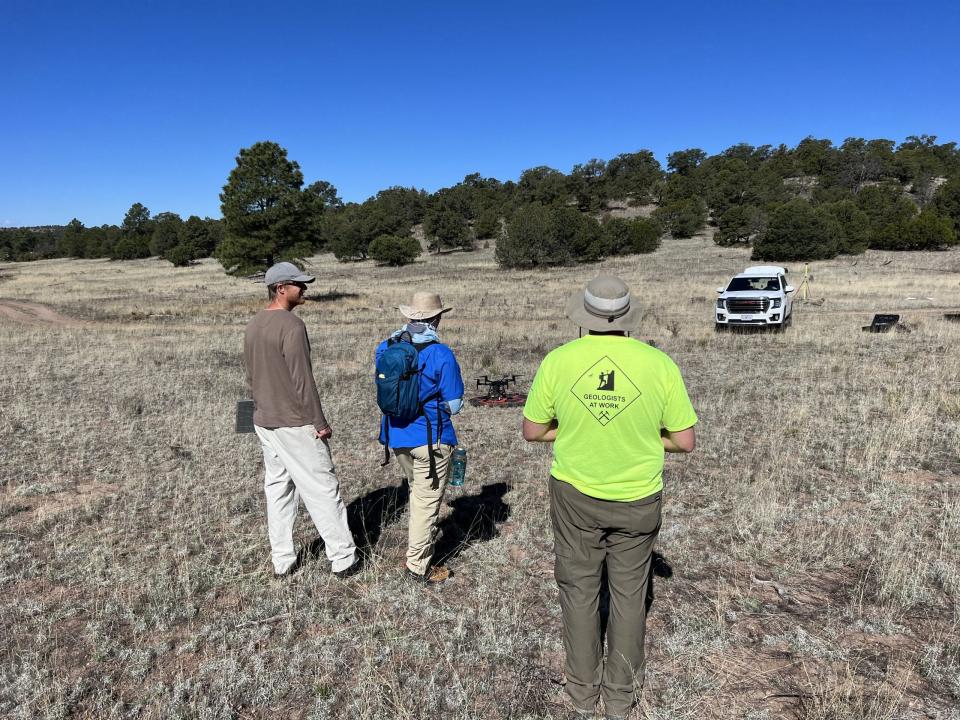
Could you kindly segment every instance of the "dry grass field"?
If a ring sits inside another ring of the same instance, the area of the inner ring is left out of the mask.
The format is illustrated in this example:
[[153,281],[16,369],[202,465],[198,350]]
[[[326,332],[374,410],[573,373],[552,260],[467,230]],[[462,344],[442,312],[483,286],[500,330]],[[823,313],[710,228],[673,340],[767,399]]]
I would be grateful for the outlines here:
[[[713,718],[829,720],[960,717],[960,324],[943,320],[943,311],[960,309],[960,253],[870,253],[812,264],[814,302],[796,306],[794,326],[781,334],[713,332],[713,289],[748,263],[746,250],[716,247],[699,237],[666,243],[657,253],[547,272],[500,272],[490,250],[430,257],[401,270],[312,258],[318,280],[301,312],[313,339],[316,377],[335,433],[332,446],[354,532],[370,558],[363,573],[344,582],[333,579],[321,552],[288,581],[274,581],[268,557],[260,454],[254,436],[233,433],[234,405],[245,394],[240,349],[244,324],[263,303],[264,287],[225,275],[213,260],[182,270],[163,262],[50,261],[0,265],[0,716],[11,718],[561,718],[562,652],[546,493],[550,448],[520,440],[520,408],[465,408],[457,428],[471,455],[466,487],[448,493],[440,550],[457,576],[441,588],[424,590],[403,580],[406,501],[395,462],[382,469],[370,362],[374,344],[398,324],[394,306],[418,288],[436,288],[453,307],[440,332],[458,354],[468,383],[481,374],[520,373],[528,383],[545,352],[577,335],[562,313],[567,295],[602,269],[625,277],[645,311],[639,337],[653,341],[680,364],[700,419],[696,453],[667,459],[664,525],[658,547],[673,576],[659,577],[648,627],[649,679],[636,718],[664,720]],[[909,331],[879,335],[860,332],[874,312],[900,312]],[[302,512],[296,539],[309,549],[316,535]]]

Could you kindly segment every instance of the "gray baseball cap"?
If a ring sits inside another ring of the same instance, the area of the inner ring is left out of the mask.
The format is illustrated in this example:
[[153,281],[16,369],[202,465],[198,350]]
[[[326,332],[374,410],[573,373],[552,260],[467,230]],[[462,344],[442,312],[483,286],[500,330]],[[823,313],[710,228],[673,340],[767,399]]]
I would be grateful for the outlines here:
[[270,267],[266,272],[264,278],[264,283],[269,286],[284,282],[296,282],[311,283],[315,280],[314,276],[306,274],[291,262],[280,262]]

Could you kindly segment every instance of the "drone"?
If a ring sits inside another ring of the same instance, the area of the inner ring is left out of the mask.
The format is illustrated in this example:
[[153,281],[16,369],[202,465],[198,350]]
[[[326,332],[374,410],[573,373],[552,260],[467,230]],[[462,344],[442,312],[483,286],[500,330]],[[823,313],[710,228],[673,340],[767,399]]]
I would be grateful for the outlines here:
[[516,383],[516,379],[523,376],[515,374],[491,379],[487,374],[476,379],[478,392],[483,386],[487,388],[486,393],[470,398],[470,403],[475,406],[486,406],[509,407],[523,405],[526,399],[526,394],[514,392],[509,392],[509,386]]

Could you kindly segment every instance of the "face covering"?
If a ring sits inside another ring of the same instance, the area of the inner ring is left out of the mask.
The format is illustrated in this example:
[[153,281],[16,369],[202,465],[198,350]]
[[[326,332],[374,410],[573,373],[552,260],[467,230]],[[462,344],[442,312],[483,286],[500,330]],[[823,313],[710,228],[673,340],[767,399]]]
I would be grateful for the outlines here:
[[420,322],[411,322],[406,324],[399,330],[393,333],[392,337],[398,337],[401,333],[406,332],[410,333],[413,344],[429,342],[439,342],[439,337],[435,328],[428,324]]

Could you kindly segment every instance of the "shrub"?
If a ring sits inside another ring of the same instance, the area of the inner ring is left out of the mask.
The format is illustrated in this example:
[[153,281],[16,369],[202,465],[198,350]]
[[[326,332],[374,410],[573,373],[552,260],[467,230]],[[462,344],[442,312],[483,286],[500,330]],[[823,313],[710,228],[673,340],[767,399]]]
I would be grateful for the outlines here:
[[590,261],[602,258],[607,252],[605,238],[597,221],[572,207],[529,204],[516,209],[510,219],[505,236],[499,240],[496,252],[497,261],[503,267],[520,268],[568,264],[575,261]]
[[647,253],[655,251],[660,243],[660,228],[656,222],[647,218],[639,218],[631,220],[620,218],[607,218],[604,222],[602,228],[606,250],[611,255],[620,255]]
[[914,217],[886,225],[873,237],[870,247],[889,250],[941,250],[957,243],[957,237],[954,231],[952,221],[930,210],[925,210]]
[[424,220],[423,226],[425,234],[431,239],[430,248],[438,252],[443,247],[462,247],[466,249],[473,248],[468,224],[465,218],[455,211],[443,209],[429,211]]
[[550,211],[557,242],[560,246],[566,247],[573,260],[580,262],[588,262],[602,259],[607,253],[607,248],[601,228],[599,223],[590,216],[582,213],[575,207],[563,206],[553,206]]
[[412,263],[421,254],[421,248],[418,240],[412,236],[380,235],[371,242],[368,249],[368,256],[379,262],[394,266],[400,266]]
[[366,259],[369,245],[379,236],[385,234],[395,234],[395,230],[382,228],[378,222],[377,214],[368,207],[353,205],[339,212],[324,215],[320,224],[322,237],[326,245],[340,262],[345,262]]
[[474,235],[479,239],[494,238],[499,237],[501,229],[500,213],[496,210],[490,209],[481,212],[474,224]]
[[690,197],[684,199],[674,200],[655,210],[652,216],[675,238],[689,238],[702,228],[706,221],[707,211],[704,202],[698,197]]
[[840,185],[824,185],[818,184],[813,187],[811,195],[812,202],[816,205],[830,203],[834,203],[846,200],[855,200],[856,196],[851,190]]
[[837,245],[839,253],[852,254],[860,254],[868,248],[870,233],[870,221],[866,214],[858,208],[854,201],[847,199],[838,202],[822,205],[822,211],[830,214],[836,222],[839,232],[837,239]]
[[838,255],[838,246],[836,238],[840,233],[838,224],[828,212],[816,209],[804,200],[796,199],[775,207],[771,214],[767,229],[756,238],[751,258],[755,260],[774,260],[778,261],[828,259]]
[[722,246],[732,246],[744,243],[749,243],[751,237],[759,231],[761,220],[761,212],[755,205],[734,205],[726,210],[721,216],[718,222],[718,228],[713,237],[715,244]]
[[114,260],[122,260],[146,258],[150,256],[150,252],[148,241],[145,237],[133,236],[124,236],[119,239],[110,252],[110,258]]
[[329,241],[328,246],[331,251],[339,262],[346,262],[362,260],[366,259],[369,245],[362,245],[357,238],[350,235],[344,235]]
[[912,220],[912,233],[913,249],[941,250],[960,243],[960,239],[956,234],[953,221],[949,218],[943,216],[932,210],[925,210]]
[[179,228],[177,245],[186,245],[192,254],[192,259],[210,256],[222,239],[223,231],[223,222],[208,219],[204,220],[196,216],[190,216]]
[[950,218],[953,223],[955,233],[958,233],[958,239],[960,239],[960,177],[956,177],[950,179],[936,191],[932,204],[932,208],[941,216]]
[[412,227],[408,214],[414,211],[404,205],[405,199],[417,197],[401,189],[389,189],[359,205],[349,205],[336,212],[324,213],[319,224],[321,239],[341,262],[366,259],[369,245],[380,235],[405,236]]
[[185,243],[180,243],[166,251],[164,258],[169,261],[175,266],[181,267],[190,266],[191,262],[201,256],[195,254],[195,248]]
[[906,225],[917,213],[917,207],[903,195],[902,189],[898,183],[885,183],[880,185],[873,185],[862,188],[856,197],[857,206],[867,215],[870,227],[868,239],[870,248],[888,248],[896,232],[889,226],[900,227]]
[[505,234],[497,244],[496,257],[500,266],[513,268],[563,264],[570,262],[572,258],[568,248],[562,246],[558,241],[554,228],[553,218],[549,207],[536,204],[518,206],[511,217]]
[[274,249],[271,245],[253,237],[245,237],[227,236],[216,248],[214,255],[228,273],[239,275],[246,275],[263,270],[273,264]]
[[174,213],[166,212],[158,215],[153,219],[153,229],[149,244],[149,250],[154,255],[165,258],[170,250],[179,242],[179,236],[183,223],[180,217]]

